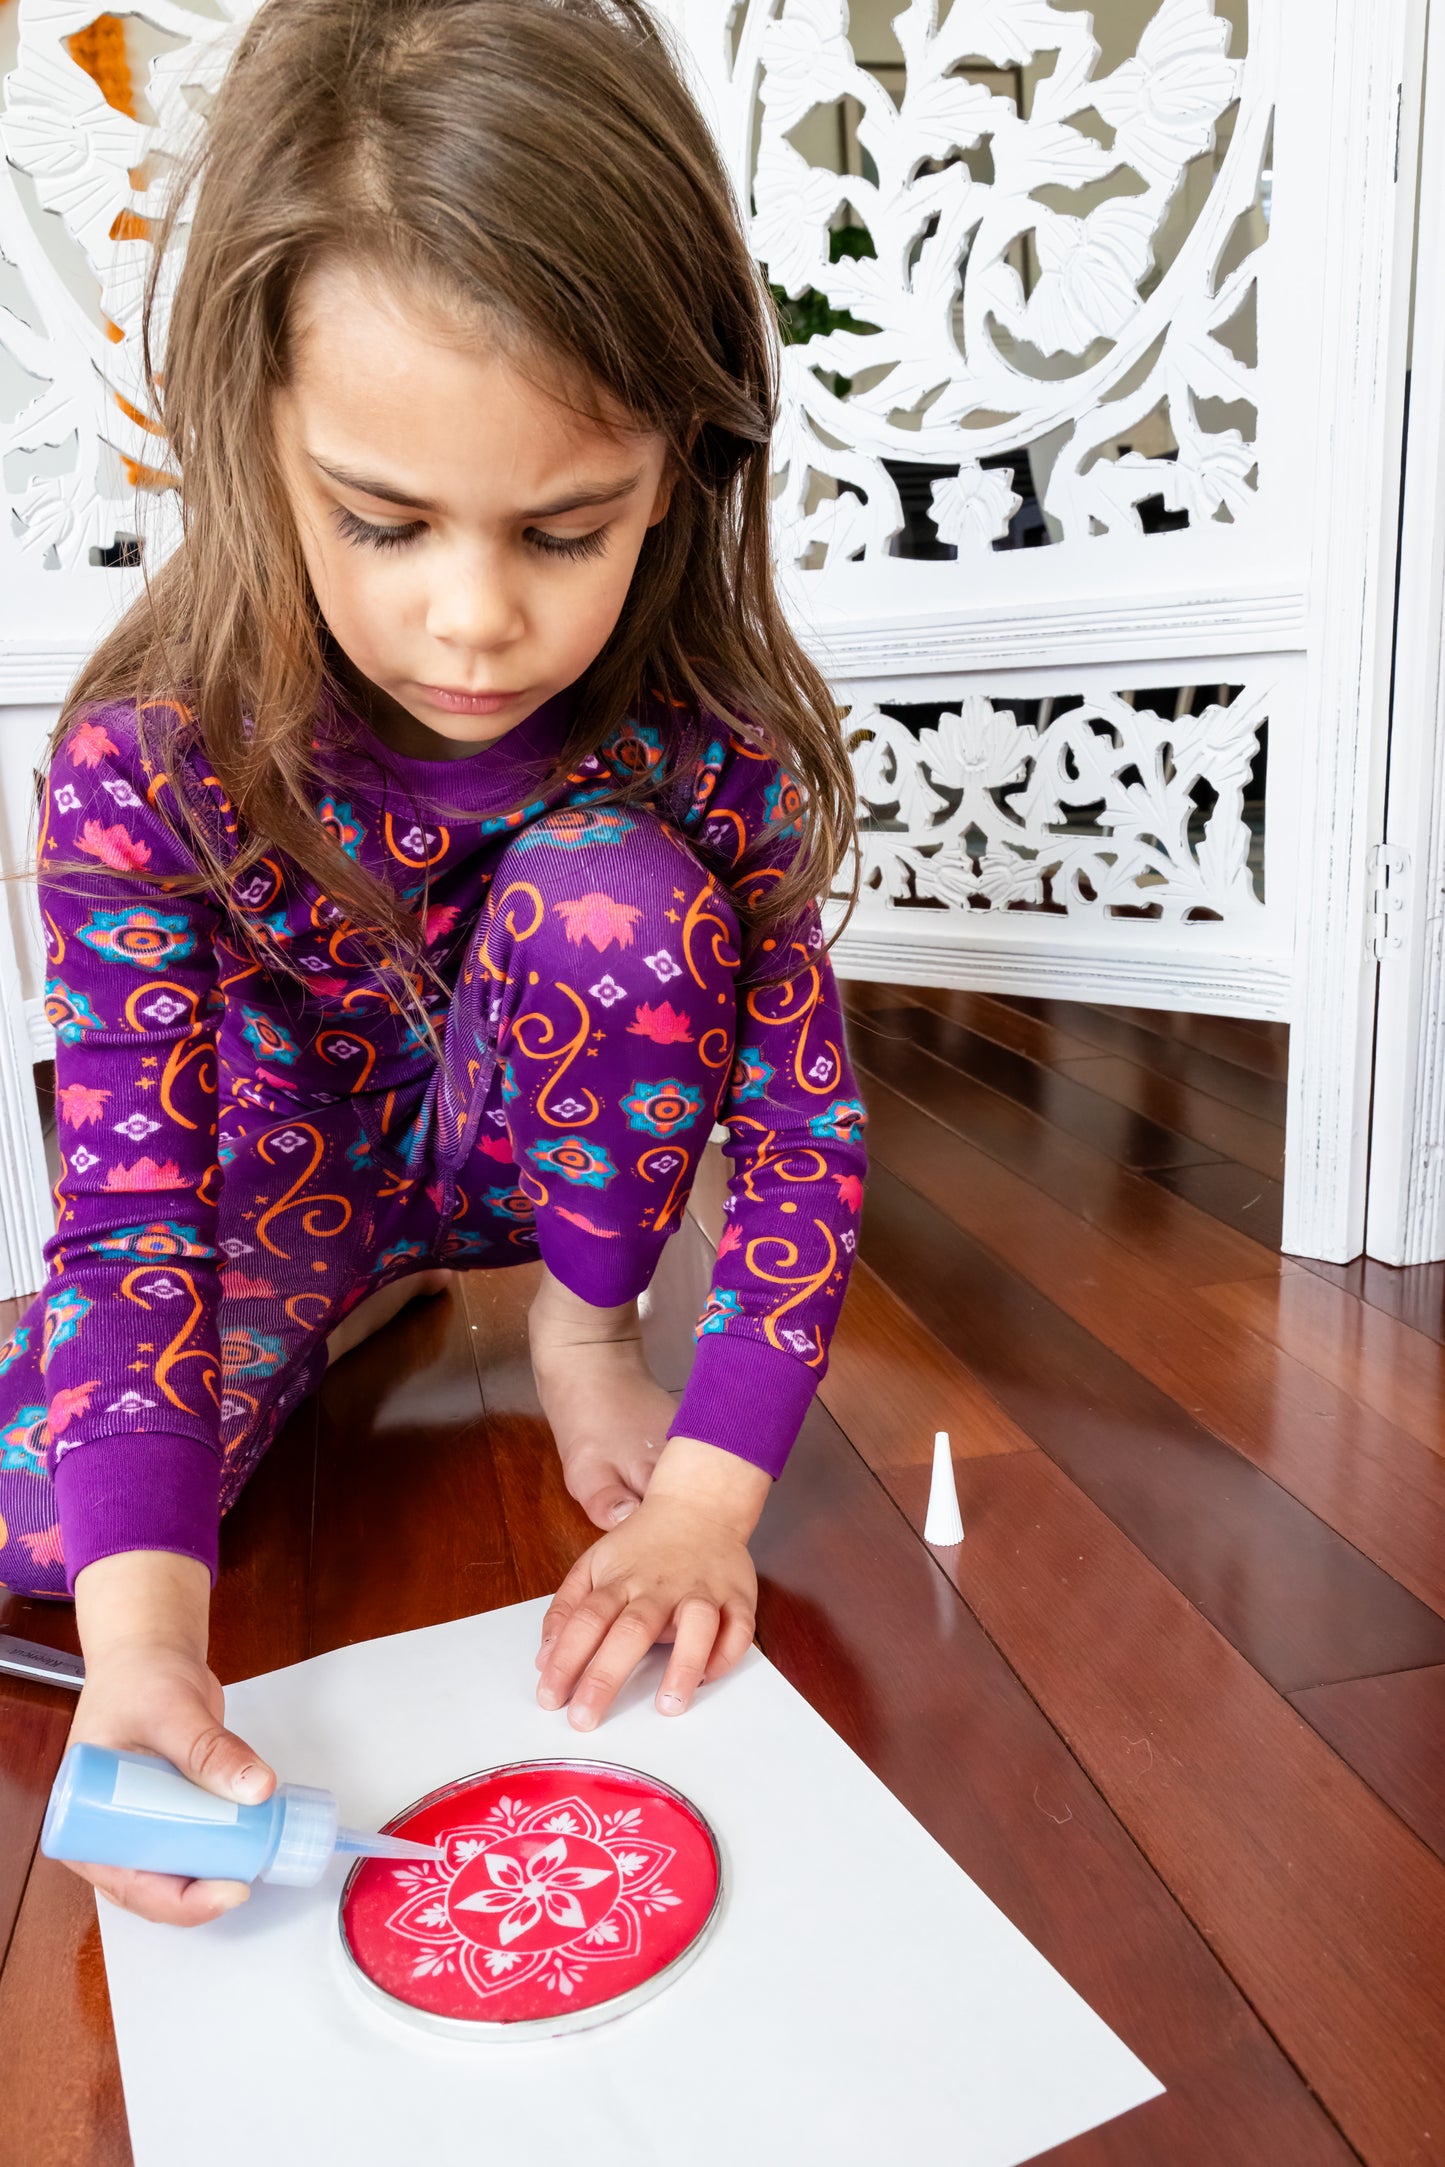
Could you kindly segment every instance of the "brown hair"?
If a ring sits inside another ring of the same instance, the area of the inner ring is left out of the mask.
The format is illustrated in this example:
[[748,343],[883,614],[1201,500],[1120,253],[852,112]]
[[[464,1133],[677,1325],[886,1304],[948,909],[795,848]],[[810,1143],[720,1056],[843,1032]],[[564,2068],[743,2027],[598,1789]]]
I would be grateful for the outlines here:
[[[201,807],[183,824],[204,885],[224,887],[265,849],[284,851],[399,963],[419,955],[418,919],[400,896],[356,865],[322,829],[312,798],[314,724],[332,647],[307,576],[274,444],[270,402],[286,376],[293,295],[309,267],[338,258],[414,282],[608,393],[638,427],[665,435],[679,476],[666,517],[649,531],[618,626],[580,685],[575,726],[552,781],[593,750],[653,691],[677,714],[751,725],[800,786],[802,839],[784,877],[738,882],[734,898],[754,931],[829,889],[853,837],[854,791],[834,700],[785,621],[774,587],[769,546],[769,439],[776,408],[776,340],[767,290],[747,251],[725,170],[657,25],[635,0],[268,0],[242,36],[196,149],[179,173],[157,232],[142,316],[146,380],[179,474],[183,539],[79,675],[56,735],[84,708],[133,699],[163,761],[190,713],[214,775],[241,815],[241,852],[223,866]],[[157,369],[154,351],[162,262],[189,209],[189,233]]]

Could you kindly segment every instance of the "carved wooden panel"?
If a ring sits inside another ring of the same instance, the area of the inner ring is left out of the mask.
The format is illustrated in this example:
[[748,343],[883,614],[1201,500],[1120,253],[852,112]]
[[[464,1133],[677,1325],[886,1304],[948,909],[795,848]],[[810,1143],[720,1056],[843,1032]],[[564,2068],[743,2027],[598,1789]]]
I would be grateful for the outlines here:
[[1100,922],[1119,916],[1166,925],[1224,923],[1237,938],[1239,923],[1257,917],[1263,906],[1263,790],[1255,796],[1253,826],[1246,814],[1246,796],[1261,764],[1266,707],[1263,691],[1223,685],[1202,696],[1192,686],[1151,693],[1094,690],[1082,695],[1007,701],[969,689],[927,721],[907,707],[856,706],[848,719],[859,792],[858,850],[864,903],[896,908],[954,906],[971,914],[1006,911]]

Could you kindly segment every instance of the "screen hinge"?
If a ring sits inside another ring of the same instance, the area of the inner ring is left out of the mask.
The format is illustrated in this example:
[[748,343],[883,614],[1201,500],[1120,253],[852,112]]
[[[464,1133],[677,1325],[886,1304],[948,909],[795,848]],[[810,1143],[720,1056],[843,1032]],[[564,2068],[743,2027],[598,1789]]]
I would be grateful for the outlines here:
[[1369,937],[1372,955],[1380,962],[1403,947],[1403,936],[1392,928],[1392,919],[1405,906],[1404,881],[1409,865],[1409,853],[1400,846],[1381,842],[1371,847],[1367,861],[1370,878],[1369,916]]

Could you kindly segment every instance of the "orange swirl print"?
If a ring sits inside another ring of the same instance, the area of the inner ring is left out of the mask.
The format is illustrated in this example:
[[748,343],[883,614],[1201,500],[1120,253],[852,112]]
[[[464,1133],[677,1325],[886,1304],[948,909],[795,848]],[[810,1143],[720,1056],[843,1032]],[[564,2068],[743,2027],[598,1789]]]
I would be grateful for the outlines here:
[[[155,1363],[152,1379],[172,1405],[187,1413],[199,1413],[203,1411],[192,1407],[172,1387],[170,1378],[185,1362],[202,1362],[201,1382],[214,1407],[219,1405],[215,1359],[208,1348],[187,1348],[186,1343],[195,1327],[205,1314],[205,1305],[189,1272],[174,1265],[164,1267],[164,1278],[179,1280],[186,1289],[191,1305],[189,1313]],[[148,1311],[154,1306],[139,1283],[143,1276],[151,1275],[153,1282],[158,1269],[153,1262],[135,1268],[122,1280],[122,1296]]]
[[[792,1348],[784,1348],[777,1332],[778,1321],[817,1293],[827,1282],[836,1267],[838,1250],[830,1230],[824,1221],[816,1219],[812,1222],[822,1236],[827,1250],[827,1260],[820,1269],[800,1274],[795,1271],[800,1253],[797,1245],[780,1235],[760,1235],[747,1244],[744,1254],[747,1270],[763,1284],[794,1289],[788,1299],[769,1312],[764,1321],[765,1337],[779,1351],[797,1352]],[[760,1252],[766,1249],[780,1250],[779,1271],[769,1271],[760,1260]],[[824,1359],[824,1348],[820,1345],[816,1352],[807,1357],[805,1366],[820,1367]]]
[[728,1066],[732,1058],[734,1047],[733,1033],[728,1029],[717,1027],[708,1030],[699,1038],[697,1047],[698,1055],[705,1066],[716,1069]]
[[[514,940],[524,940],[532,936],[542,924],[545,916],[545,907],[539,891],[533,884],[518,880],[510,883],[502,895],[489,903],[487,935],[484,939],[481,952],[482,958],[492,968],[489,946],[490,935],[493,928],[500,923]],[[531,920],[525,927],[519,926],[511,905],[513,896],[524,897],[531,905]],[[498,974],[504,978],[506,974],[503,967]]]
[[[347,1087],[352,1096],[364,1089],[376,1060],[375,1044],[358,1033],[350,1033],[333,1029],[322,1029],[315,1041],[315,1048],[321,1059],[333,1066],[348,1065],[355,1056],[364,1056],[364,1066]],[[330,1046],[336,1051],[327,1051]]]
[[[270,1229],[279,1217],[293,1210],[301,1210],[303,1230],[315,1240],[335,1239],[351,1221],[353,1207],[347,1198],[335,1193],[301,1194],[324,1156],[324,1144],[320,1132],[308,1122],[283,1123],[258,1139],[257,1153],[267,1165],[277,1165],[273,1152],[279,1147],[288,1158],[292,1148],[282,1140],[291,1137],[303,1138],[310,1151],[307,1163],[280,1198],[265,1210],[256,1223],[256,1235],[273,1254],[289,1259],[290,1254],[271,1238]],[[334,1225],[326,1226],[321,1213],[324,1206],[335,1206],[340,1214]]]
[[[289,1319],[306,1328],[311,1322],[320,1323],[331,1307],[331,1298],[318,1291],[302,1291],[288,1297],[284,1305]],[[308,1303],[317,1305],[313,1318],[308,1316],[305,1307]]]
[[[436,834],[437,847],[431,856],[400,850],[396,841],[393,815],[388,811],[384,816],[383,830],[386,847],[395,860],[410,870],[427,870],[444,860],[450,846],[449,830],[439,824]],[[410,831],[415,833],[419,824],[414,819],[410,823]]]
[[740,960],[732,939],[732,930],[719,912],[707,907],[720,896],[717,884],[710,879],[690,904],[683,923],[681,942],[684,959],[696,984],[704,989],[708,982],[693,956],[693,940],[706,928],[712,929],[708,944],[714,961],[725,970],[736,971]]
[[214,1030],[199,1025],[185,1038],[172,1047],[160,1080],[160,1103],[167,1116],[180,1127],[194,1131],[200,1124],[182,1113],[173,1098],[174,1089],[188,1070],[194,1070],[193,1084],[204,1097],[214,1100],[218,1085],[218,1074]]
[[[654,1215],[653,1230],[661,1233],[666,1227],[687,1177],[690,1163],[687,1152],[680,1152],[674,1147],[659,1145],[644,1151],[637,1162],[637,1171],[651,1184],[656,1178],[650,1169],[651,1163],[660,1159],[666,1163],[659,1170],[664,1179],[675,1156],[678,1161],[675,1177],[666,1201]],[[681,1212],[679,1208],[679,1225],[681,1221]]]
[[[531,1011],[518,1018],[513,1030],[513,1044],[526,1059],[556,1062],[537,1096],[534,1109],[549,1126],[560,1128],[584,1128],[597,1119],[601,1111],[601,1102],[586,1086],[579,1083],[574,1086],[587,1110],[582,1112],[553,1113],[547,1102],[585,1046],[591,1030],[591,1013],[585,1001],[571,988],[558,982],[555,989],[572,1003],[578,1014],[578,1025],[572,1036],[559,1050],[554,1043],[558,1035],[551,1019],[540,1011]],[[525,1032],[529,1025],[541,1026],[532,1045],[528,1043]]]

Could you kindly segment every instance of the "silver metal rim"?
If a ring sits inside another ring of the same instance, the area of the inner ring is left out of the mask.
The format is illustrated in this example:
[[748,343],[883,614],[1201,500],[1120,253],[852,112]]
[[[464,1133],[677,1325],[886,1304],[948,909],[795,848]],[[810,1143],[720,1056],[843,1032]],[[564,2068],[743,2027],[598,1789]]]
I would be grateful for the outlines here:
[[691,1941],[665,1968],[629,1990],[585,2008],[558,2011],[557,2015],[512,2021],[449,2017],[412,2007],[380,1986],[362,1967],[350,1945],[345,1924],[346,1904],[353,1885],[368,1860],[358,1859],[347,1874],[337,1906],[338,1939],[348,1976],[367,1998],[397,2020],[442,2037],[491,2042],[559,2036],[604,2024],[646,2003],[668,1987],[696,1960],[716,1928],[724,1901],[724,1870],[721,1850],[711,1824],[692,1800],[658,1777],[623,1764],[562,1757],[518,1761],[480,1770],[432,1791],[395,1813],[380,1832],[390,1834],[417,1812],[487,1780],[543,1770],[582,1775],[604,1773],[646,1784],[685,1811],[706,1835],[716,1874],[716,1893],[709,1912]]

